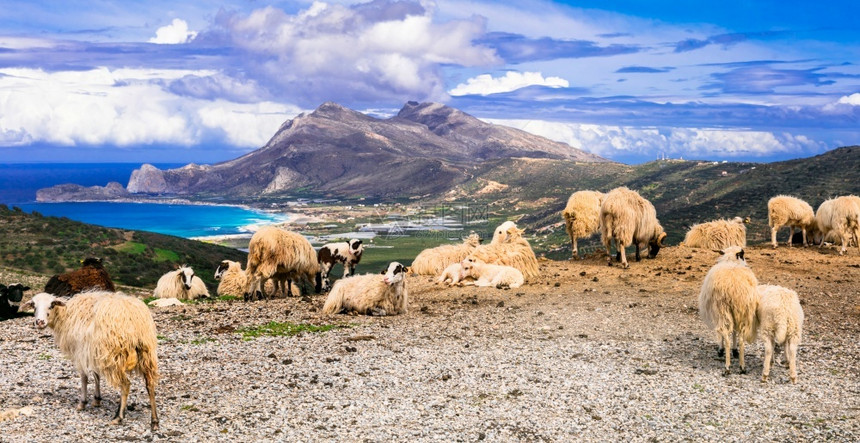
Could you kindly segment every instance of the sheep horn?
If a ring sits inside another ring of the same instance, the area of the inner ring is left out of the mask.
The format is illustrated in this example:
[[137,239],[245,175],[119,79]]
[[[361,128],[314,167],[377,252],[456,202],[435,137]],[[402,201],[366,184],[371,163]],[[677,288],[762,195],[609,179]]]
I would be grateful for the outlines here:
[[663,247],[664,247],[663,243],[663,239],[668,235],[664,232],[662,232],[658,238],[657,242],[658,246]]

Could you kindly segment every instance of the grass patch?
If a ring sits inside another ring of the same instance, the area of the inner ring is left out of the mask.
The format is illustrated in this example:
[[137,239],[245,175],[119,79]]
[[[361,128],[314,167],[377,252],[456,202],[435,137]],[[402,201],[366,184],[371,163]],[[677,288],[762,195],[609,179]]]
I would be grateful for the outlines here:
[[149,305],[149,303],[153,301],[158,299],[159,298],[154,296],[150,296],[143,299],[144,304]]
[[37,358],[41,360],[48,360],[52,359],[52,357],[51,355],[42,353],[43,354],[39,354],[39,355]]
[[325,332],[333,329],[346,327],[343,325],[336,325],[332,324],[326,325],[316,325],[304,323],[299,324],[287,322],[277,322],[273,321],[264,325],[252,327],[239,328],[237,332],[242,334],[243,340],[250,340],[262,336],[291,336],[306,332],[312,333]]
[[207,337],[202,337],[195,339],[190,342],[192,344],[198,345],[216,341],[215,339]]
[[155,256],[153,261],[160,262],[180,262],[180,256],[175,252],[171,250],[164,249],[158,248],[154,248]]
[[142,243],[130,241],[124,243],[113,247],[116,251],[126,253],[132,255],[140,255],[144,253],[146,249],[146,245]]

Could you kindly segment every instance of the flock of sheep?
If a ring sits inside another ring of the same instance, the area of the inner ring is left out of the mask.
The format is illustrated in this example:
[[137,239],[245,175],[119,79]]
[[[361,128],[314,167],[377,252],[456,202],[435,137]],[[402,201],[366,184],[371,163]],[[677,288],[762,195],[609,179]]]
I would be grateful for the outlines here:
[[[483,246],[477,234],[470,235],[462,244],[444,245],[420,252],[409,267],[392,261],[381,274],[355,275],[355,266],[360,262],[364,249],[361,240],[326,244],[316,252],[305,236],[274,227],[262,228],[252,236],[245,270],[238,262],[224,261],[216,269],[219,295],[242,296],[246,301],[268,295],[267,282],[272,282],[273,293],[294,294],[294,283],[312,283],[317,292],[329,290],[323,309],[324,314],[354,313],[368,315],[396,315],[406,313],[408,304],[407,274],[434,275],[438,284],[516,288],[539,277],[538,261],[530,245],[514,222],[508,221],[497,227],[489,244]],[[156,328],[149,310],[140,300],[117,292],[99,259],[87,259],[80,270],[53,277],[43,291],[21,306],[21,310],[34,309],[34,327],[51,328],[59,348],[74,364],[82,379],[78,410],[87,405],[87,382],[90,375],[94,376],[94,406],[100,404],[100,378],[105,378],[122,393],[113,424],[123,421],[130,384],[128,374],[136,371],[143,376],[150,399],[152,430],[159,428],[154,396],[158,375]],[[759,336],[766,342],[762,381],[767,381],[775,345],[784,346],[791,382],[797,382],[796,353],[801,337],[803,314],[796,292],[778,286],[760,285],[744,259],[747,220],[738,217],[732,220],[718,220],[693,226],[685,236],[685,246],[721,250],[722,256],[705,276],[699,296],[699,309],[703,322],[718,335],[727,374],[736,347],[741,371],[745,372],[744,345]],[[572,194],[562,214],[573,248],[574,259],[578,256],[577,240],[600,232],[610,266],[612,262],[611,243],[616,242],[616,261],[629,268],[625,248],[634,245],[636,261],[640,261],[640,248],[647,245],[649,258],[656,257],[666,235],[650,202],[631,189],[618,188],[604,194],[596,191],[579,191]],[[776,234],[779,227],[801,228],[804,246],[808,236],[824,244],[825,240],[841,241],[841,255],[850,243],[860,244],[860,197],[840,197],[823,202],[815,215],[809,205],[794,197],[778,196],[767,202],[773,246],[777,247]],[[183,266],[160,277],[153,294],[160,299],[189,300],[209,296],[206,286],[190,267]],[[0,285],[5,299],[20,301],[26,287]],[[335,263],[343,263],[345,277],[330,285],[328,276]]]

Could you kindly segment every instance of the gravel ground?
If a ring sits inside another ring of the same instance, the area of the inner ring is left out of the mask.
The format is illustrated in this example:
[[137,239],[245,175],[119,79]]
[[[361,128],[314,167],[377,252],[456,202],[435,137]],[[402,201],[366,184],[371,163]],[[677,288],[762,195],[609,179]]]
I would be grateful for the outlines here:
[[[605,440],[784,441],[860,441],[860,285],[860,259],[855,249],[843,258],[831,250],[748,247],[748,261],[762,283],[780,284],[799,291],[807,318],[799,357],[799,383],[790,384],[785,367],[775,364],[769,384],[760,382],[763,348],[759,342],[746,348],[748,373],[723,376],[715,341],[698,317],[697,298],[702,279],[717,256],[713,252],[675,247],[662,250],[658,259],[632,263],[629,270],[606,266],[600,254],[576,262],[543,262],[543,281],[514,290],[438,287],[426,277],[410,277],[410,313],[396,317],[320,316],[323,296],[297,297],[261,302],[224,302],[163,308],[153,310],[160,337],[158,405],[162,428],[153,435],[149,430],[148,402],[140,377],[133,378],[131,400],[134,407],[121,426],[108,425],[119,397],[116,390],[104,385],[102,406],[77,412],[78,377],[71,364],[60,355],[50,334],[33,330],[27,317],[0,323],[0,411],[31,406],[33,414],[14,417],[0,423],[0,441],[102,441],[106,440],[215,441],[538,441]],[[237,329],[273,321],[344,325],[331,331],[245,340]],[[45,284],[38,277],[31,285]]]

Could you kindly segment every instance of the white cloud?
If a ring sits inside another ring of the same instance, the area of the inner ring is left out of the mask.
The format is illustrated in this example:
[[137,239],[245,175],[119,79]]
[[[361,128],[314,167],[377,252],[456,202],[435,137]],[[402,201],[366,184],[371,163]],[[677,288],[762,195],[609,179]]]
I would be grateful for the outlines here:
[[464,83],[459,84],[448,93],[453,96],[470,95],[486,95],[513,91],[524,87],[533,86],[544,86],[556,88],[564,88],[569,87],[569,82],[559,77],[543,77],[542,73],[538,72],[523,72],[509,71],[503,76],[495,78],[488,74],[483,74],[469,79]]
[[841,97],[837,102],[839,104],[848,104],[854,106],[860,106],[860,93],[853,93],[852,95],[846,96]]
[[163,26],[156,31],[156,37],[148,39],[150,43],[163,44],[179,44],[186,43],[194,39],[197,35],[197,31],[189,31],[187,22],[181,19],[175,18],[170,25]]

